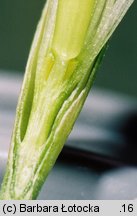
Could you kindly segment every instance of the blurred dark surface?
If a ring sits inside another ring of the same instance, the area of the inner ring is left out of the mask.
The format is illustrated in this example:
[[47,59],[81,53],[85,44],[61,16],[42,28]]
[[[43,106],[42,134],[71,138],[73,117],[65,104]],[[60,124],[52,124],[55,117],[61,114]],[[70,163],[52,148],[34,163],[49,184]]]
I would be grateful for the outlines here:
[[[15,0],[0,0],[0,68],[5,69],[12,71],[19,71],[22,73],[24,73],[26,63],[30,47],[37,23],[39,19],[45,0],[25,0],[21,1]],[[137,39],[136,41],[137,35],[136,21],[137,19],[137,2],[136,0],[132,6],[111,39],[109,47],[101,69],[97,76],[95,84],[97,86],[106,88],[125,93],[131,95],[137,96],[137,89],[136,85],[137,75]]]
[[0,48],[1,46],[0,53],[0,68],[17,71],[21,71],[24,72],[24,70],[28,55],[31,44],[36,27],[38,20],[39,20],[43,5],[44,5],[45,0],[39,0],[41,1],[33,0],[26,0],[20,1],[16,0],[10,1],[12,0],[0,0]]

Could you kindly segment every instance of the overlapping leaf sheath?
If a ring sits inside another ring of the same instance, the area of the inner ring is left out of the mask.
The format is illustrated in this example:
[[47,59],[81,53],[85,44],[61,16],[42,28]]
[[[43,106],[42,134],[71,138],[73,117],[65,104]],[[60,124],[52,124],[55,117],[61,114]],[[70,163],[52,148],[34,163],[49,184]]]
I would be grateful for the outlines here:
[[2,186],[1,195],[1,199],[35,199],[44,181],[55,162],[69,134],[82,107],[94,80],[94,76],[100,63],[108,40],[134,0],[48,0],[43,11],[42,16],[38,25],[30,53],[27,65],[22,89],[17,109],[15,124],[9,155],[7,169]]

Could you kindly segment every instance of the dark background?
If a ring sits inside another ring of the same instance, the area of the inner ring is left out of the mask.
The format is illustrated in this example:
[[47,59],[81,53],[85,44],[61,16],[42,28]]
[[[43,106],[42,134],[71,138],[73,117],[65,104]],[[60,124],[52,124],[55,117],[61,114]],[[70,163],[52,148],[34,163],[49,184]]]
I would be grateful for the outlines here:
[[[7,70],[13,73],[15,72],[23,74],[24,72],[27,59],[31,43],[36,27],[38,21],[44,4],[46,0],[0,0],[0,68],[2,72]],[[96,79],[95,86],[105,88],[130,95],[137,96],[137,35],[137,2],[136,0],[128,12],[126,16],[116,31],[111,39],[109,47],[101,69],[98,74]]]

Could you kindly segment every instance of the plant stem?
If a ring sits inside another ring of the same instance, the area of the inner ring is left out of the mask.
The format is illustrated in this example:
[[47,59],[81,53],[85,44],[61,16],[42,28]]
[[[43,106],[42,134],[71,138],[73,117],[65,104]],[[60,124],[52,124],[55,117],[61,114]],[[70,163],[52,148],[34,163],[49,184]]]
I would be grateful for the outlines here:
[[[71,0],[67,1],[63,0],[48,0],[41,17],[34,39],[28,61],[21,94],[18,105],[14,130],[10,148],[6,173],[4,178],[0,195],[1,199],[36,199],[39,192],[48,174],[52,168],[68,136],[71,131],[76,120],[81,110],[92,84],[97,70],[100,64],[105,51],[106,44],[109,38],[133,1],[119,0]],[[119,5],[119,11],[115,10]]]

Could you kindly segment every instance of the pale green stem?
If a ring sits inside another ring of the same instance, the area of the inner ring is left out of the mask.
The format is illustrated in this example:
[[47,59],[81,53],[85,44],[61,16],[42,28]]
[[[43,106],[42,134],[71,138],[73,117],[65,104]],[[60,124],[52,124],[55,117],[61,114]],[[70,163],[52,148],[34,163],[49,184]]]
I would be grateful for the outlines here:
[[71,131],[91,87],[98,67],[104,54],[106,43],[109,38],[133,1],[131,0],[80,0],[48,0],[44,10],[34,38],[27,66],[22,90],[17,109],[17,113],[9,155],[7,167],[1,191],[1,199],[35,199],[47,176],[54,164],[68,136]]

